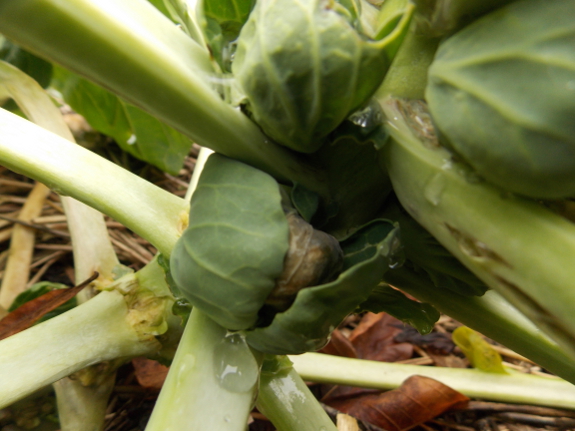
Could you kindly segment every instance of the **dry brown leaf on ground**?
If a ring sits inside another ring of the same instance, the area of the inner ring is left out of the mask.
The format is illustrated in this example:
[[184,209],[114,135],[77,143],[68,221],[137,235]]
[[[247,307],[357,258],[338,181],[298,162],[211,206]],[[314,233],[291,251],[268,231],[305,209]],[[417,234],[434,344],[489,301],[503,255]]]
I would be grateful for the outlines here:
[[341,400],[325,400],[325,403],[345,413],[389,431],[405,431],[430,420],[452,408],[463,408],[469,400],[466,396],[431,378],[420,376],[411,376],[397,389],[379,394],[373,394]]
[[352,358],[358,358],[355,348],[348,338],[344,336],[340,330],[337,329],[332,332],[330,342],[319,352],[331,355]]
[[152,360],[142,357],[132,359],[132,364],[134,367],[136,379],[141,386],[147,389],[155,389],[160,390],[162,387],[168,373],[169,368],[154,360]]
[[363,359],[390,362],[394,362],[408,359],[413,356],[413,346],[409,343],[399,343],[395,341],[395,337],[402,332],[403,323],[399,320],[386,313],[366,313],[363,317],[359,324],[350,335],[349,340],[354,347],[359,358]]
[[22,305],[10,313],[0,321],[0,340],[22,331],[33,325],[38,320],[45,315],[71,299],[98,277],[98,273],[94,273],[94,275],[87,280],[77,286],[66,289],[56,289],[48,292]]

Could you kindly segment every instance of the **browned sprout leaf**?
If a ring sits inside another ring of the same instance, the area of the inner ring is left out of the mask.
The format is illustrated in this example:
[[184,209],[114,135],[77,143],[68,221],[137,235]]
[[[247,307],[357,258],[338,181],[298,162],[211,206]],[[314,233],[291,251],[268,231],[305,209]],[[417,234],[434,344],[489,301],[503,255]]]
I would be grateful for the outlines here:
[[399,343],[395,341],[395,337],[402,332],[402,328],[404,325],[401,321],[386,313],[367,313],[362,319],[360,323],[351,334],[350,339],[356,350],[359,358],[364,359],[390,362],[394,362],[408,359],[412,357],[413,353],[413,345],[409,343]]

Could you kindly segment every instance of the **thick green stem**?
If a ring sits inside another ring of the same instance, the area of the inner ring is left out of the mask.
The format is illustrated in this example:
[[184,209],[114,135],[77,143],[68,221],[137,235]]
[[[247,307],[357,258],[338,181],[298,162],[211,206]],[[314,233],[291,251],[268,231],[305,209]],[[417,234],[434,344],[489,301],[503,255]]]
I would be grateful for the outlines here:
[[468,396],[497,401],[530,404],[562,408],[575,409],[575,386],[560,379],[543,377],[515,372],[508,374],[489,373],[474,369],[431,367],[379,362],[347,358],[315,353],[307,353],[303,355],[290,357],[296,370],[304,379],[315,382],[383,389],[393,389],[401,385],[405,379],[416,374],[435,379]]
[[438,288],[427,278],[401,268],[386,272],[385,279],[391,284],[414,296],[420,300],[431,304],[440,311],[454,318],[465,325],[502,344],[516,352],[532,360],[549,371],[575,384],[575,357],[570,355],[547,337],[530,321],[496,292],[491,290],[481,297],[460,295],[445,289]]
[[575,303],[575,291],[572,287],[575,274],[572,258],[575,254],[575,225],[537,203],[508,193],[479,180],[463,166],[459,166],[448,151],[423,140],[430,138],[429,129],[416,132],[411,128],[418,122],[424,124],[426,119],[421,113],[421,104],[414,110],[411,104],[394,101],[382,103],[392,138],[382,150],[396,194],[404,208],[446,248],[489,286],[495,289],[564,348],[575,355],[575,321],[572,316]]
[[188,210],[186,203],[181,199],[155,186],[150,183],[89,151],[0,108],[0,164],[41,182],[63,195],[69,195],[112,217],[149,241],[163,253],[169,255],[180,233],[182,222]]
[[221,79],[215,75],[208,53],[147,2],[134,0],[101,1],[97,0],[0,0],[0,32],[17,43],[40,55],[92,80],[152,114],[200,144],[230,157],[246,162],[269,173],[281,181],[294,180],[312,190],[322,193],[326,187],[317,171],[304,166],[298,155],[271,142],[243,113],[224,102],[214,88],[220,85]]
[[12,336],[0,341],[0,383],[0,408],[4,407],[34,391],[93,364],[123,357],[132,357],[151,354],[157,350],[158,344],[152,338],[142,342],[141,337],[126,320],[128,309],[124,297],[117,292],[103,292],[87,302],[67,312]]
[[225,330],[194,307],[189,319],[169,372],[147,427],[145,431],[192,431],[201,430],[220,431],[245,430],[257,388],[259,369],[258,361],[240,334],[227,334]]
[[[77,284],[90,277],[96,270],[99,274],[99,281],[104,283],[112,281],[113,277],[112,271],[119,263],[109,238],[103,215],[92,208],[72,198],[63,196],[61,198],[67,217],[68,227],[71,235],[74,255],[75,278]],[[53,384],[57,395],[59,420],[63,431],[98,431],[103,429],[105,413],[109,397],[115,381],[115,370],[109,370],[102,384],[97,383],[85,386],[81,381],[64,378]],[[30,120],[72,142],[74,139],[60,112],[40,85],[24,73],[4,62],[0,62],[1,84]],[[77,296],[78,302],[84,302],[93,296],[91,289],[85,288]]]
[[291,362],[285,357],[268,357],[264,362],[260,380],[260,384],[256,406],[271,421],[278,431],[335,431],[338,430],[300,376],[294,369]]

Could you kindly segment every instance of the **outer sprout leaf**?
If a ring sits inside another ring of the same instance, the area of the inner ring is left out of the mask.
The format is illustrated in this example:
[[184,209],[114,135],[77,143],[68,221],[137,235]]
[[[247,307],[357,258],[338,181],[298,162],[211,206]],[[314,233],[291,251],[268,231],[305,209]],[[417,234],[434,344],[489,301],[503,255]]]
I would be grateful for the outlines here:
[[[265,353],[276,354],[298,354],[319,349],[326,344],[332,331],[346,316],[354,311],[359,303],[365,301],[374,287],[378,284],[389,265],[390,257],[395,253],[397,245],[397,229],[390,221],[376,220],[359,231],[357,237],[341,243],[345,258],[348,254],[348,268],[333,282],[303,289],[298,294],[292,306],[286,311],[276,315],[270,326],[247,332],[246,337],[251,346]],[[365,260],[359,259],[360,254]]]
[[55,68],[55,75],[52,85],[62,93],[67,103],[76,111],[85,117],[93,128],[113,138],[121,148],[138,158],[156,166],[162,170],[174,174],[178,173],[192,144],[191,140],[143,111],[125,102],[106,90],[76,75],[61,68]]
[[430,333],[441,314],[429,303],[422,303],[414,301],[408,298],[401,292],[386,285],[380,285],[374,289],[367,300],[358,306],[360,309],[376,313],[385,312],[410,325],[417,329],[422,334]]
[[170,265],[173,278],[186,298],[222,326],[229,329],[247,329],[255,324],[258,313],[282,271],[284,258],[288,248],[288,224],[281,206],[281,197],[278,184],[271,176],[240,162],[215,154],[208,159],[191,202],[189,226],[177,243],[171,257]]

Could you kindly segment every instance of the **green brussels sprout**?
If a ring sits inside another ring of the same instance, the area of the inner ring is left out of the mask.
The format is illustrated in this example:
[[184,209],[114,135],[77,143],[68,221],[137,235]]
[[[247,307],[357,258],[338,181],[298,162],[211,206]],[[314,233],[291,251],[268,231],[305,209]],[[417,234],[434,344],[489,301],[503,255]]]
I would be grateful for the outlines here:
[[179,291],[189,302],[228,330],[245,330],[248,342],[267,354],[299,353],[320,348],[326,342],[332,330],[361,303],[367,299],[371,291],[380,281],[398,244],[395,224],[379,219],[340,242],[330,235],[315,229],[290,208],[285,210],[279,186],[272,177],[243,163],[215,154],[208,159],[191,202],[189,224],[173,250],[170,260],[170,274]]
[[288,249],[289,228],[281,203],[281,195],[277,182],[268,174],[237,161],[215,154],[210,156],[204,168],[191,202],[188,226],[177,242],[170,258],[170,273],[185,298],[225,328],[233,330],[247,329],[255,325],[258,318],[258,312],[275,285],[275,281],[282,273],[284,257]]
[[381,41],[371,41],[357,29],[357,10],[331,0],[258,0],[255,7],[240,34],[232,67],[238,89],[249,113],[266,134],[279,143],[300,152],[309,153],[316,151],[323,143],[325,137],[332,131],[353,111],[365,103],[381,83],[399,43],[406,31],[412,9],[408,6],[402,18]]
[[559,198],[575,196],[575,0],[525,0],[515,2],[483,17],[446,40],[440,47],[430,68],[426,97],[433,120],[448,144],[485,179],[509,191],[535,198]]

